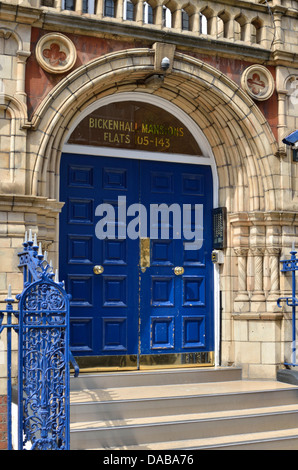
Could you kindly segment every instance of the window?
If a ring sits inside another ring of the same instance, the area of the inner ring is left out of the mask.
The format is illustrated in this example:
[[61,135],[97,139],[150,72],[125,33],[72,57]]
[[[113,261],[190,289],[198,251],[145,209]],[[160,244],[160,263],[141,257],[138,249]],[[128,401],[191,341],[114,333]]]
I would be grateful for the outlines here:
[[182,9],[182,30],[190,31],[189,30],[189,16],[186,11]]
[[114,0],[105,0],[104,5],[104,16],[110,17],[114,17],[115,13]]
[[71,11],[75,11],[75,0],[65,0],[64,5],[64,9],[67,10]]
[[144,2],[143,19],[144,23],[149,24],[154,24],[154,20],[153,9],[147,2]]
[[260,20],[258,19],[256,19],[252,21],[252,36],[251,40],[252,44],[259,44],[261,43],[262,35],[262,24]]
[[125,0],[124,3],[124,13],[123,18],[124,20],[128,20],[133,21],[134,19],[134,7],[133,3],[129,0]]
[[211,31],[212,21],[214,17],[214,13],[213,10],[208,7],[205,7],[200,14],[200,30],[201,34],[206,34],[210,35],[211,33]]
[[172,27],[172,14],[169,8],[163,6],[163,26],[170,28]]
[[245,27],[247,22],[246,19],[243,15],[238,15],[235,19],[235,40],[239,40],[244,41],[245,39]]
[[207,20],[206,16],[201,13],[200,14],[200,33],[203,34],[207,34],[207,29],[208,31],[207,24]]
[[219,13],[218,17],[217,28],[217,37],[220,38],[228,38],[229,36],[229,31],[230,17],[228,13],[224,11],[220,13]]

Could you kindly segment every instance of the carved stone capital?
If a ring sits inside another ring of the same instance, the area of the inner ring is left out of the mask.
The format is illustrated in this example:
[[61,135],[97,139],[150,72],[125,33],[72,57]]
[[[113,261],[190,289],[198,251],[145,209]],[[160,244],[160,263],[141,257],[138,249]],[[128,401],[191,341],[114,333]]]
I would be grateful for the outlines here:
[[273,247],[266,247],[266,252],[271,256],[279,256],[281,252],[281,249],[279,247],[275,247],[271,246]]
[[248,247],[234,247],[234,251],[237,256],[246,256],[248,255],[248,251],[249,251]]
[[251,252],[254,256],[263,256],[265,252],[265,248],[263,247],[262,247],[255,246],[250,248]]

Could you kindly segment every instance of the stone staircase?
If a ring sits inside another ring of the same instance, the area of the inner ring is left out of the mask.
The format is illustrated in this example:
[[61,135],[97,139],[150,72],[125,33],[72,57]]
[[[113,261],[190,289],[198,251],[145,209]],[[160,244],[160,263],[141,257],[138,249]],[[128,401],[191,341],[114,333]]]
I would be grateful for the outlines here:
[[71,378],[71,449],[132,450],[190,450],[194,449],[243,450],[298,450],[298,387],[275,381],[247,381],[241,379],[241,368],[205,368],[203,369],[188,369],[89,374],[82,374],[77,378]]

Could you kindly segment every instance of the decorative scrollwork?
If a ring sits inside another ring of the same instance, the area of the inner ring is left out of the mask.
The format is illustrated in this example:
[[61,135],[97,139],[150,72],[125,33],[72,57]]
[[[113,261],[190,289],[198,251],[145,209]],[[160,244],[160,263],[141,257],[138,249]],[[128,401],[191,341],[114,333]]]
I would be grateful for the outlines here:
[[65,298],[60,290],[52,283],[45,282],[40,284],[36,284],[27,290],[23,299],[24,303],[23,311],[24,313],[24,321],[27,325],[32,324],[41,324],[44,322],[51,325],[59,324],[60,325],[64,323],[65,319],[65,310],[66,306],[65,302]]
[[[15,297],[19,302],[19,310],[15,312],[11,306],[11,294],[7,296],[10,303],[7,308],[11,316],[12,312],[18,321],[17,330],[19,334],[19,393],[20,403],[19,410],[20,428],[18,445],[20,450],[31,446],[31,450],[69,450],[69,359],[73,362],[76,368],[76,375],[78,375],[78,367],[71,354],[69,347],[69,297],[64,289],[64,283],[59,282],[57,269],[55,275],[51,263],[47,263],[47,255],[42,253],[41,244],[37,245],[36,236],[32,240],[32,234],[29,230],[29,240],[26,233],[23,245],[24,249],[19,255],[20,262],[19,266],[23,268],[24,278],[23,292]],[[3,318],[0,311],[0,330]]]
[[23,424],[24,440],[23,445],[31,442],[31,450],[62,450],[68,448],[68,403],[69,399],[67,382],[68,376],[69,345],[67,340],[68,296],[59,284],[52,281],[51,276],[47,277],[47,266],[43,267],[39,262],[39,270],[35,272],[37,281],[28,284],[20,298],[20,312],[23,322],[22,374],[23,384]]

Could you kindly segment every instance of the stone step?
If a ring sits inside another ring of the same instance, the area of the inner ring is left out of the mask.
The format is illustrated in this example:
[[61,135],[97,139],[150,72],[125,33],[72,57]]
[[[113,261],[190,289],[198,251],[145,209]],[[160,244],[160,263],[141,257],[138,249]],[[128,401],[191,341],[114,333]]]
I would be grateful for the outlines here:
[[297,448],[298,438],[297,428],[298,418],[298,388],[289,384],[267,380],[241,380],[241,370],[230,368],[196,369],[172,370],[103,374],[85,374],[71,381],[71,449],[140,450],[211,449],[221,448],[228,449],[252,448],[261,449],[263,445],[273,449],[275,444],[279,448]]
[[[149,443],[142,445],[121,446],[108,449],[112,451],[125,451],[127,453],[122,455],[129,455],[129,451],[145,451],[148,456],[142,457],[146,463],[146,458],[150,458],[150,463],[156,461],[158,454],[150,454],[150,451],[154,452],[163,451],[163,452],[170,451],[211,450],[298,450],[298,428],[282,430],[251,433],[247,433],[209,438],[183,440],[154,443]],[[107,450],[103,448],[92,449],[95,450]]]
[[203,383],[242,380],[242,372],[241,368],[223,367],[208,367],[204,368],[168,369],[159,370],[105,373],[85,374],[81,372],[78,378],[71,377],[71,384],[70,382],[71,391],[79,391],[85,389],[91,390],[96,389],[116,388],[127,387],[151,386],[177,384]]
[[89,422],[85,428],[72,428],[71,435],[71,448],[77,450],[89,448],[90,449],[100,447],[104,449],[122,446],[128,446],[132,445],[142,446],[149,443],[162,443],[164,440],[171,441],[220,437],[222,436],[281,430],[296,428],[298,420],[298,409],[292,410],[281,410],[273,412],[267,412],[263,410],[260,412],[248,413],[240,415],[231,413],[227,416],[213,417],[193,417],[180,420],[175,417],[170,421],[158,420],[148,423],[130,424],[114,423],[107,422],[99,427],[91,426]]
[[298,389],[271,382],[250,381],[248,382],[237,381],[212,384],[200,384],[181,386],[167,386],[145,387],[98,390],[92,392],[86,391],[71,393],[71,423],[79,422],[94,421],[102,419],[111,420],[170,415],[186,414],[203,412],[240,410],[265,406],[289,405],[298,403]]

